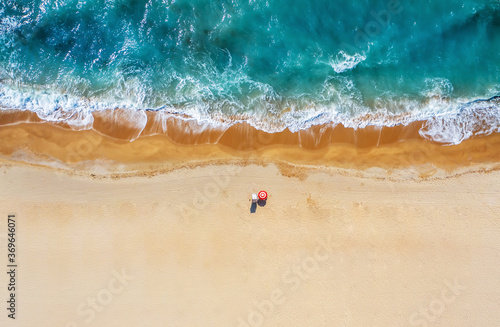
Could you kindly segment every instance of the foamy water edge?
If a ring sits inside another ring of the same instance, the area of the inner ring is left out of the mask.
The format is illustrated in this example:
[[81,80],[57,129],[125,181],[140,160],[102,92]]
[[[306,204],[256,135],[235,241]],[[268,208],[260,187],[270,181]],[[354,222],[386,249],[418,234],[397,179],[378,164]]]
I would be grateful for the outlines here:
[[482,136],[500,132],[500,95],[489,99],[453,100],[440,96],[430,97],[426,103],[408,100],[390,104],[405,108],[401,113],[394,113],[380,105],[375,112],[366,110],[353,114],[342,112],[326,105],[317,105],[299,109],[295,108],[277,115],[258,116],[255,112],[237,116],[231,116],[220,113],[209,114],[205,108],[198,108],[196,104],[189,106],[166,106],[158,108],[139,108],[126,101],[114,102],[98,101],[42,90],[35,94],[12,89],[0,83],[0,110],[26,110],[36,113],[39,118],[48,122],[64,122],[74,130],[85,130],[92,129],[94,121],[93,112],[114,109],[125,109],[130,113],[126,121],[120,121],[121,125],[126,125],[139,131],[131,140],[138,138],[147,123],[146,111],[154,111],[162,125],[163,132],[166,132],[166,120],[171,117],[192,123],[189,126],[196,126],[204,130],[208,128],[224,130],[237,123],[245,122],[257,129],[270,133],[280,132],[288,128],[292,132],[304,130],[316,125],[337,124],[356,129],[369,126],[390,127],[398,125],[406,125],[418,121],[424,121],[423,127],[419,132],[423,138],[447,145],[458,144],[473,136]]

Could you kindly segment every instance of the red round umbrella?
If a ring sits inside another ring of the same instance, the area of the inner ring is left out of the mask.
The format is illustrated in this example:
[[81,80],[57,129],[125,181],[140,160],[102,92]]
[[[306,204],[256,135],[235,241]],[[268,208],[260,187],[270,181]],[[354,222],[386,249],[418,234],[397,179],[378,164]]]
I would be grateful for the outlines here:
[[259,199],[262,200],[266,200],[268,195],[266,191],[260,191],[258,194]]

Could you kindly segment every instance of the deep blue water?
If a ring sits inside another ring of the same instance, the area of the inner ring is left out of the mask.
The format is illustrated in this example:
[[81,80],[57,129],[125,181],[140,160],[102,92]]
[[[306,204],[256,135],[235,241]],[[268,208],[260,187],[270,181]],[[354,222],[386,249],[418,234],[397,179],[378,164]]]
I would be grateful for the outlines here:
[[[160,110],[187,114],[203,121],[223,117],[227,121],[236,117],[268,130],[290,128],[297,129],[331,120],[349,124],[349,119],[370,112],[383,112],[388,116],[404,113],[426,119],[446,113],[459,114],[471,101],[500,95],[500,1],[436,0],[408,1],[357,0],[345,1],[325,0],[253,1],[163,0],[3,0],[0,4],[0,107],[33,110],[48,118],[54,110],[86,112],[117,107]],[[489,112],[490,125],[498,122],[498,107],[493,103]]]

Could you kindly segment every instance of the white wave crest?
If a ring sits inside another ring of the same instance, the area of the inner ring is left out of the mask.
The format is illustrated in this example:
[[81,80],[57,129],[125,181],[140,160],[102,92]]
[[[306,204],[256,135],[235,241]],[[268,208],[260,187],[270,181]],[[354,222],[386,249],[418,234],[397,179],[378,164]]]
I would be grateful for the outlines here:
[[498,98],[488,100],[472,102],[461,106],[458,112],[452,112],[438,116],[432,117],[425,121],[423,128],[419,132],[421,136],[427,139],[447,145],[456,145],[473,136],[484,136],[500,132],[500,100]]
[[336,73],[341,73],[352,69],[358,65],[358,64],[366,59],[366,56],[357,53],[352,56],[341,50],[336,56],[335,58],[331,58],[329,63]]

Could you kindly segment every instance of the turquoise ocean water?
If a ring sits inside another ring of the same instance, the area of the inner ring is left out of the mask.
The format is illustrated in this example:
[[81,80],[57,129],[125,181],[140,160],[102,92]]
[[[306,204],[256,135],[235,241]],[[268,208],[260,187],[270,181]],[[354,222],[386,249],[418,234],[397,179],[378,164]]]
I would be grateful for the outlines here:
[[0,107],[35,111],[46,120],[66,120],[76,128],[90,128],[92,111],[119,107],[137,110],[155,110],[168,115],[183,115],[209,124],[226,126],[243,119],[256,127],[268,131],[277,131],[289,128],[294,131],[316,124],[331,122],[352,126],[405,124],[416,119],[427,120],[423,136],[448,144],[458,143],[472,135],[500,132],[500,103],[495,97],[500,95],[500,1],[458,0],[387,1],[379,0],[291,0],[287,1],[233,0],[222,1],[190,0],[4,0],[0,2]]

